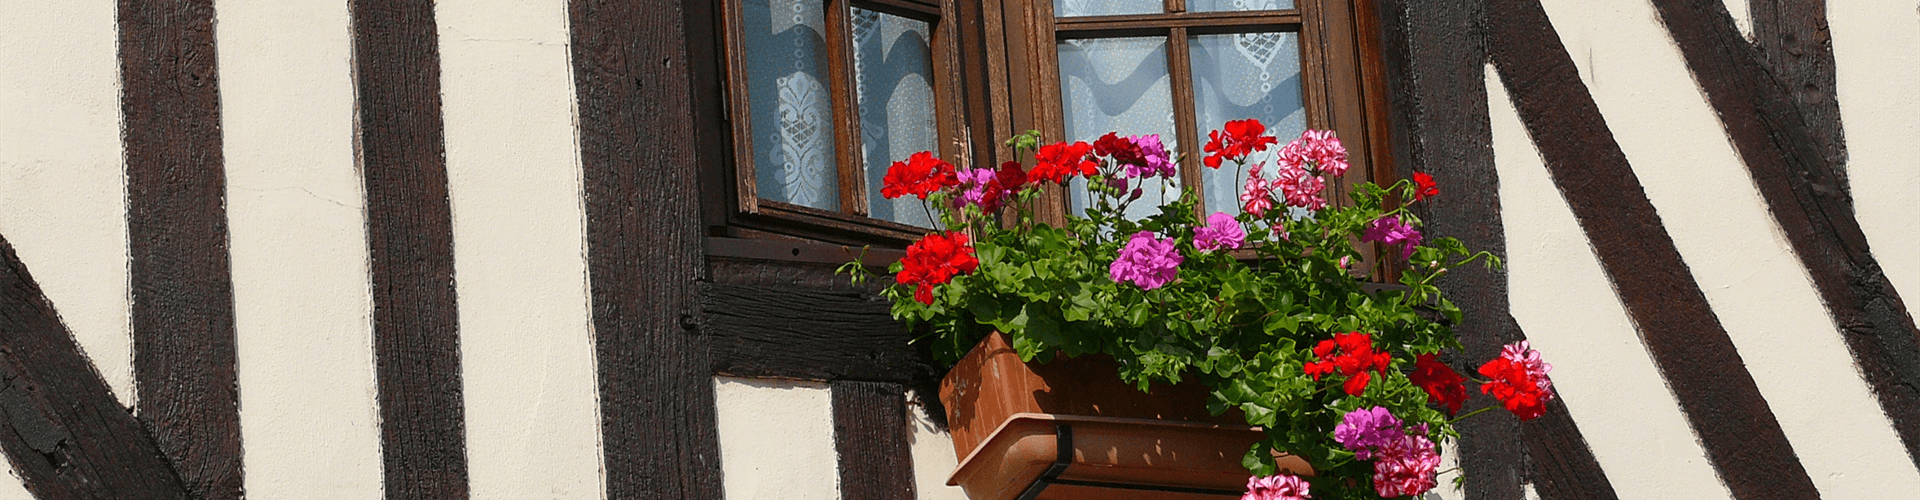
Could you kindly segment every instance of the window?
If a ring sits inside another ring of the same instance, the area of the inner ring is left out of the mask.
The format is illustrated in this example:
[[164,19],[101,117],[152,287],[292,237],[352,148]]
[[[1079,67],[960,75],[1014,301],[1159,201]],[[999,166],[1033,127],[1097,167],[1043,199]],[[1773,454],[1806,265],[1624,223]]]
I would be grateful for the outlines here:
[[915,152],[932,150],[951,160],[966,153],[954,140],[960,118],[952,85],[954,44],[940,4],[906,0],[724,0],[729,116],[732,123],[737,207],[748,225],[791,234],[796,227],[817,232],[908,237],[933,225],[918,199],[886,199],[878,194],[888,165]]
[[[1205,168],[1200,162],[1207,133],[1234,119],[1257,118],[1284,144],[1308,128],[1335,130],[1349,150],[1354,167],[1329,193],[1331,200],[1345,200],[1345,185],[1391,175],[1374,161],[1384,136],[1382,88],[1368,88],[1362,75],[1362,30],[1354,3],[1367,0],[1002,0],[1027,3],[1033,27],[1027,49],[1033,75],[1032,101],[1043,114],[1032,118],[1047,140],[1092,141],[1103,133],[1159,134],[1174,154],[1186,153],[1176,185],[1197,187],[1205,211],[1237,212],[1237,194],[1246,174]],[[1084,205],[1085,189],[1077,186],[1067,192],[1067,209],[1078,211]],[[1146,195],[1151,200],[1178,195],[1171,191]],[[1133,207],[1142,217],[1155,208],[1144,204]]]
[[[1000,141],[1029,128],[1041,131],[1044,140],[1093,140],[1108,130],[1131,134],[1158,133],[1175,153],[1185,153],[1177,185],[1197,187],[1205,210],[1233,211],[1241,178],[1200,165],[1206,133],[1230,119],[1258,118],[1285,142],[1305,128],[1334,129],[1351,152],[1347,182],[1391,178],[1385,158],[1384,83],[1373,43],[1371,0],[719,0],[718,30],[726,92],[723,107],[731,128],[731,183],[720,187],[733,208],[714,236],[795,237],[839,243],[905,244],[933,225],[918,199],[887,200],[878,193],[888,164],[927,149],[957,165],[990,166],[1012,159],[1032,165],[1031,156],[1017,157]],[[1076,205],[1073,189],[1054,189],[1040,217],[1053,220]],[[1329,199],[1345,199],[1345,183],[1330,183]]]

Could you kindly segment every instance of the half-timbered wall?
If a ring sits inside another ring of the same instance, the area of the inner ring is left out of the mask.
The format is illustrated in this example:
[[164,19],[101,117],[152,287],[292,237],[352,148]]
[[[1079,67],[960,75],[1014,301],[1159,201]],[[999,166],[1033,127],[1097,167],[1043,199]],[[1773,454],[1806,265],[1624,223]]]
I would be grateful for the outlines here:
[[[346,1],[93,0],[58,3],[0,1],[0,428],[13,480],[0,479],[0,498],[964,499],[944,481],[956,464],[931,394],[938,376],[871,294],[831,271],[856,255],[837,245],[780,237],[773,227],[730,227],[729,155],[715,2],[591,0]],[[1439,498],[1876,498],[1920,490],[1920,334],[1902,297],[1920,295],[1920,139],[1920,10],[1906,0],[1378,0],[1367,4],[1382,31],[1369,60],[1386,68],[1393,169],[1434,174],[1443,193],[1424,209],[1433,230],[1506,255],[1505,271],[1461,269],[1445,283],[1470,316],[1458,329],[1473,360],[1523,338],[1548,355],[1560,398],[1543,419],[1522,423],[1496,412],[1463,424],[1464,442],[1450,444]],[[1008,42],[976,3],[959,1],[953,11],[969,111],[1017,115],[981,63]]]

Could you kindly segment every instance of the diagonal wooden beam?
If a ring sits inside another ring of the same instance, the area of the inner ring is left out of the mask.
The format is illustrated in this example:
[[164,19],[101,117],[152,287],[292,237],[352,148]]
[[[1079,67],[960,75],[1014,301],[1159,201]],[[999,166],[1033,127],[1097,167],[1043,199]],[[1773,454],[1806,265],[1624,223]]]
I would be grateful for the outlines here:
[[[1820,40],[1806,40],[1766,54],[1744,43],[1724,5],[1716,0],[1657,0],[1653,2],[1724,127],[1773,215],[1810,277],[1882,409],[1891,422],[1912,461],[1920,465],[1920,330],[1874,257],[1854,213],[1839,161],[1844,161],[1838,118],[1827,114],[1833,84],[1831,51],[1825,50],[1824,72],[1818,61],[1799,61],[1786,52],[1799,52],[1808,59],[1820,59],[1809,51],[1831,48]],[[1824,4],[1800,9],[1813,20],[1795,20],[1795,24],[1817,22],[1814,28],[1791,29],[1772,25],[1782,21],[1770,15],[1756,18],[1756,33],[1763,48],[1783,39],[1800,39],[1782,32],[1812,32],[1825,36]],[[1826,97],[1810,100],[1808,89],[1826,89]]]
[[1680,402],[1681,409],[1699,437],[1709,459],[1736,498],[1816,498],[1820,496],[1728,334],[1692,276],[1670,236],[1538,0],[1489,0],[1489,41],[1489,52],[1519,114],[1545,161],[1550,174],[1588,238],[1659,369]]
[[0,236],[0,380],[0,448],[27,489],[40,499],[185,499],[191,497],[143,426],[112,396],[104,380],[86,358],[10,244]]

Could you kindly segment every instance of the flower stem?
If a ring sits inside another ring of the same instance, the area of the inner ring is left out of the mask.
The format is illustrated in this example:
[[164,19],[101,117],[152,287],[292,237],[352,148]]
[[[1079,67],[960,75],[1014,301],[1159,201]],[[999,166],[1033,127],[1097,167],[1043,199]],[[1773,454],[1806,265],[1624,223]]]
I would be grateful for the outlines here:
[[1496,406],[1487,406],[1481,408],[1456,417],[1447,421],[1446,424],[1450,426],[1454,423],[1464,419],[1493,409]]

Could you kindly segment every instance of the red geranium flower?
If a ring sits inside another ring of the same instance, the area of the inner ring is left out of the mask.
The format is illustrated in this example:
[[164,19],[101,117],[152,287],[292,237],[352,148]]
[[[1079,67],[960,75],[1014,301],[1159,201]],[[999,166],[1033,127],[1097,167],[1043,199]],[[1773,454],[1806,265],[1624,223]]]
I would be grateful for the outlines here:
[[1422,201],[1430,197],[1436,196],[1439,192],[1436,185],[1431,176],[1425,173],[1417,172],[1413,174],[1413,179],[1417,187],[1415,193],[1416,201]]
[[912,194],[923,200],[933,192],[958,184],[954,167],[947,162],[933,157],[931,152],[924,151],[911,155],[907,161],[893,163],[889,168],[883,180],[882,194],[886,198],[890,199]]
[[1131,140],[1117,136],[1117,133],[1110,132],[1098,139],[1094,144],[1094,154],[1111,158],[1118,164],[1124,165],[1129,164],[1145,164],[1146,161],[1140,147]]
[[1271,145],[1277,143],[1277,139],[1264,134],[1265,126],[1255,119],[1227,121],[1222,129],[1209,132],[1209,141],[1204,147],[1204,151],[1209,153],[1203,160],[1204,164],[1211,168],[1219,168],[1223,159],[1240,160],[1255,151],[1264,151]]
[[1553,394],[1523,365],[1503,357],[1494,359],[1479,368],[1479,373],[1492,379],[1482,385],[1482,391],[1501,401],[1504,407],[1522,420],[1529,420],[1543,415],[1545,411],[1545,404],[1553,398]]
[[1027,182],[1028,174],[1017,161],[1007,161],[1002,164],[996,175],[996,179],[1000,186],[1002,188],[1012,192],[1016,192]]
[[898,284],[916,286],[915,299],[924,304],[931,304],[933,300],[932,291],[935,286],[946,283],[956,276],[973,272],[979,264],[965,234],[958,232],[930,233],[906,249],[906,256],[901,260],[903,267],[896,277]]
[[1076,175],[1090,176],[1096,173],[1097,164],[1090,160],[1089,156],[1094,147],[1084,142],[1067,143],[1061,142],[1040,147],[1035,156],[1038,161],[1037,166],[1028,173],[1032,179],[1063,183],[1070,177]]
[[1461,376],[1445,364],[1438,362],[1435,354],[1422,354],[1416,357],[1415,370],[1408,375],[1412,383],[1426,391],[1430,398],[1430,402],[1446,407],[1450,415],[1457,412],[1467,397]]
[[1319,361],[1306,363],[1303,370],[1317,381],[1321,376],[1335,374],[1347,377],[1342,387],[1348,394],[1357,396],[1363,393],[1371,378],[1369,371],[1385,372],[1391,356],[1384,352],[1373,352],[1371,336],[1365,333],[1351,332],[1343,334],[1336,334],[1334,339],[1321,341],[1313,350]]

